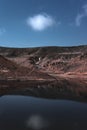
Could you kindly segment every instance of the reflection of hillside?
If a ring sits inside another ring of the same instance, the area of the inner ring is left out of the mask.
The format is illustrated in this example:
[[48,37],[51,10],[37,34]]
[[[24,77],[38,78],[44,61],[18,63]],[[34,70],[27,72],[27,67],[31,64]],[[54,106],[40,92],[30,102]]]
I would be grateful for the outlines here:
[[53,99],[66,99],[80,101],[86,101],[87,103],[87,98],[86,94],[83,93],[83,94],[73,88],[74,89],[67,87],[58,87],[56,86],[54,87],[47,85],[48,86],[44,85],[40,85],[42,86],[36,85],[38,86],[33,87],[35,86],[31,87],[27,87],[23,86],[25,87],[22,86],[21,88],[8,88],[7,86],[7,89],[5,88],[6,89],[2,89],[1,88],[0,93],[1,96],[6,95],[17,95],[30,96],[42,98]]

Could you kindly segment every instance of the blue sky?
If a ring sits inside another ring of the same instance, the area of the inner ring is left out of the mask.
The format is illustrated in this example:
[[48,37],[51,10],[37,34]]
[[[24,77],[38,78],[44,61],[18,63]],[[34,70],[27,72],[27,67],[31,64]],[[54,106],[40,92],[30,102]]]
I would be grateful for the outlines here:
[[67,46],[82,45],[86,44],[87,46],[87,0],[0,0],[0,46],[19,47],[27,47],[46,46]]

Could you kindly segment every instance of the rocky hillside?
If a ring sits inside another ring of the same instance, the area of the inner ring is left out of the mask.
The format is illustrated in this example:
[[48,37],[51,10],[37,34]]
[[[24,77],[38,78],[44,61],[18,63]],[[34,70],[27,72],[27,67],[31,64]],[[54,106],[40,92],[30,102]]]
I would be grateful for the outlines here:
[[31,79],[29,80],[40,79],[54,79],[52,77],[45,73],[40,71],[36,71],[38,70],[33,67],[31,69],[26,67],[21,66],[16,63],[13,61],[1,55],[0,56],[0,79],[12,79],[19,80],[17,79],[22,80],[29,79],[27,80]]
[[7,58],[8,59],[14,62],[20,66],[26,67],[31,69],[32,68],[39,70],[43,70],[47,72],[62,73],[73,73],[71,72],[79,73],[83,73],[87,72],[87,46],[85,45],[86,46],[69,47],[45,47],[29,48],[5,48],[1,47],[0,50],[0,54]]

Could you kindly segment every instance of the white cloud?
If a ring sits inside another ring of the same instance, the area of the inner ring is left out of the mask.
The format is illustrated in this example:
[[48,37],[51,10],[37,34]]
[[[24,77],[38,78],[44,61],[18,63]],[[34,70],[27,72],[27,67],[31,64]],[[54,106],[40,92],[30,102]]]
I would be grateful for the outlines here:
[[87,4],[83,6],[84,11],[85,15],[87,15]]
[[80,26],[81,24],[82,18],[84,18],[84,14],[78,14],[76,18],[76,26]]
[[48,126],[47,122],[40,116],[38,115],[33,115],[27,120],[26,124],[27,122],[27,127],[35,130],[39,130],[44,128]]
[[80,26],[83,18],[87,17],[87,4],[82,7],[83,8],[83,12],[78,14],[76,17],[75,22],[76,22],[76,26]]
[[0,28],[0,36],[3,35],[6,31],[4,28]]
[[38,31],[42,31],[49,27],[53,26],[55,23],[55,22],[54,18],[46,14],[39,14],[32,17],[29,17],[27,20],[27,22],[28,26],[29,26],[34,30]]

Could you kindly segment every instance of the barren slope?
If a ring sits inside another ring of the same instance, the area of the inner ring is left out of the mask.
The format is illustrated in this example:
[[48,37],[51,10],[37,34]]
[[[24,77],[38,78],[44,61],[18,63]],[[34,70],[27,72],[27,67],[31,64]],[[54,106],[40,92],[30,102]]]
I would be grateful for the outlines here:
[[50,71],[56,73],[54,72],[61,73],[74,73],[72,72],[78,73],[82,73],[87,72],[87,46],[79,46],[77,47],[46,47],[30,48],[20,48],[22,49],[16,48],[1,48],[0,50],[0,54],[1,54],[11,60],[14,61],[21,66],[24,66],[30,68],[35,67],[33,68],[41,69],[45,71]]
[[7,79],[5,80],[11,79],[16,80],[14,79],[18,80],[16,79],[25,80],[27,79],[28,80],[32,79],[30,80],[39,79],[37,80],[43,79],[41,80],[47,79],[51,79],[52,81],[52,77],[47,74],[40,71],[38,71],[33,67],[30,69],[26,67],[21,66],[14,62],[9,59],[9,60],[6,58],[0,55],[0,80],[3,79]]

